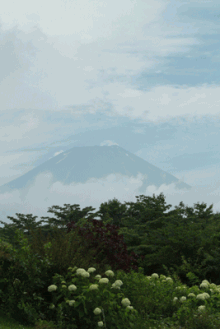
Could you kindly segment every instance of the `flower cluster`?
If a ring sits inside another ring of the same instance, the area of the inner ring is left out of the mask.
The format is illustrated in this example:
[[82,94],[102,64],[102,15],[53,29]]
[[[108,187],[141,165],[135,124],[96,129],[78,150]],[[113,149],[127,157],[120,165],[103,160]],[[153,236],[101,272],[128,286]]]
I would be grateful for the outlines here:
[[[89,291],[99,290],[99,286],[104,284],[108,284],[110,279],[106,278],[101,278],[101,276],[97,274],[94,278],[98,280],[98,284],[93,284],[89,285],[88,290]],[[88,278],[90,277],[90,273],[92,273],[97,270],[93,266],[86,271],[84,269],[80,268],[79,267],[76,271],[76,276],[80,276],[83,278]],[[61,284],[64,291],[67,289],[70,292],[74,292],[77,290],[77,286],[74,284],[67,285],[65,280],[62,280]],[[133,309],[133,306],[130,306],[131,302],[128,298],[122,298],[121,303],[126,309],[127,310],[133,310],[137,312],[137,311]],[[115,289],[119,290],[122,288],[120,288],[123,283],[121,280],[117,280],[111,285],[111,289]],[[72,306],[75,304],[77,307],[79,304],[79,300],[77,303],[76,299],[66,299],[66,301],[64,301],[70,305],[68,306]],[[104,312],[103,308],[99,307],[95,307],[93,311],[94,315],[98,315],[102,313],[103,313],[104,316]],[[57,285],[53,284],[48,287],[48,291],[51,292],[55,291],[58,289]],[[113,271],[109,270],[105,272],[106,276],[113,277],[114,275]],[[97,326],[102,327],[103,326],[103,322],[99,321]],[[52,304],[48,307],[51,309],[54,309],[56,305]],[[71,267],[67,269],[73,272],[76,268],[76,266],[73,270]],[[115,293],[110,296],[115,297]],[[94,304],[95,302],[95,294],[94,297]],[[109,303],[111,302],[109,299]],[[77,310],[77,308],[74,309]],[[126,312],[125,315],[127,314]]]

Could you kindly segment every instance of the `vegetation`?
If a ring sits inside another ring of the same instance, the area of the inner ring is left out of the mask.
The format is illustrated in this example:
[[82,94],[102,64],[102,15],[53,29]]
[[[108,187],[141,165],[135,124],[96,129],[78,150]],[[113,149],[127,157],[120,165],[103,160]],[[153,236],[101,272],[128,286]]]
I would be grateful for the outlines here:
[[[166,204],[162,193],[157,197],[139,196],[136,203],[130,202],[122,204],[116,199],[101,204],[99,211],[95,213],[90,212],[96,209],[89,207],[80,210],[79,205],[65,205],[65,209],[54,205],[48,212],[54,213],[57,218],[41,217],[48,220],[35,221],[37,216],[17,214],[18,219],[7,216],[14,222],[10,225],[0,221],[4,226],[0,231],[0,322],[4,324],[4,329],[53,329],[96,328],[101,327],[110,329],[117,328],[121,329],[134,328],[209,329],[220,328],[220,213],[213,214],[212,209],[213,205],[206,209],[206,204],[194,204],[194,208],[187,207],[181,202],[174,210],[166,212],[171,206]],[[100,216],[100,221],[93,219]],[[41,226],[44,221],[47,225]]]

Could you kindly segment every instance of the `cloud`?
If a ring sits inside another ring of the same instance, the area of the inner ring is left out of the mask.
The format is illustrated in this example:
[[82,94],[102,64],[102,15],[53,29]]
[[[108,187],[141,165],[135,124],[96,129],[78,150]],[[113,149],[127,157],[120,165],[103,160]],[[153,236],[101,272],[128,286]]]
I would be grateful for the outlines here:
[[[50,157],[56,156],[65,149],[61,140],[65,138],[67,146],[69,134],[75,135],[82,131],[93,130],[93,137],[87,135],[84,140],[79,136],[71,142],[85,144],[92,141],[101,145],[121,145],[121,141],[135,149],[136,154],[140,154],[152,163],[170,171],[177,177],[185,178],[185,182],[193,186],[193,191],[181,193],[171,185],[158,188],[148,187],[146,194],[151,196],[165,190],[167,203],[174,205],[182,201],[191,205],[199,200],[209,204],[214,203],[215,209],[219,209],[219,190],[216,166],[219,161],[217,155],[218,128],[214,131],[219,121],[219,89],[217,72],[218,64],[218,36],[216,30],[218,19],[211,11],[218,3],[199,0],[180,3],[173,1],[99,1],[82,0],[78,1],[62,0],[50,1],[46,7],[42,0],[33,3],[22,0],[18,2],[7,0],[1,12],[0,41],[1,59],[4,64],[0,71],[0,94],[1,102],[0,139],[1,185],[20,176],[34,167],[38,159],[50,152]],[[94,204],[99,207],[100,203],[117,196],[122,201],[136,201],[135,195],[142,182],[140,177],[133,178],[110,176],[106,179],[68,186],[57,183],[50,187],[50,175],[37,178],[36,184],[30,191],[16,192],[0,195],[0,204],[3,218],[8,215],[15,216],[15,212],[47,215],[48,206],[78,203],[84,207]],[[121,139],[106,135],[102,138],[96,138],[95,130],[107,128],[129,123],[129,133],[123,135]],[[141,135],[141,142],[131,134],[134,124],[138,120],[144,127],[135,128],[136,133]],[[53,152],[53,145],[59,145],[58,151]],[[210,155],[210,145],[216,147]],[[208,166],[208,161],[212,161],[212,166]],[[204,126],[210,124],[209,129]]]
[[182,201],[187,205],[193,207],[193,203],[201,202],[205,199],[208,207],[212,203],[214,204],[213,211],[220,210],[219,191],[219,184],[212,187],[208,186],[193,186],[190,191],[176,189],[174,184],[166,185],[162,185],[158,188],[152,185],[148,187],[144,193],[140,193],[139,189],[142,185],[142,175],[137,175],[137,177],[129,177],[116,174],[112,174],[102,179],[97,179],[91,178],[84,184],[78,183],[67,185],[57,182],[51,185],[52,179],[52,175],[48,173],[38,175],[36,180],[32,185],[30,189],[24,189],[20,192],[16,191],[9,193],[0,194],[1,220],[7,223],[13,223],[5,216],[12,216],[16,218],[15,213],[30,214],[34,216],[39,216],[35,221],[39,221],[42,216],[54,217],[53,215],[47,212],[49,207],[56,205],[64,207],[64,204],[79,204],[81,209],[85,207],[91,206],[95,208],[94,212],[98,211],[100,204],[116,198],[122,203],[127,202],[135,202],[138,200],[135,197],[143,194],[152,197],[154,193],[157,197],[162,192],[164,192],[166,204],[171,204],[171,210]]

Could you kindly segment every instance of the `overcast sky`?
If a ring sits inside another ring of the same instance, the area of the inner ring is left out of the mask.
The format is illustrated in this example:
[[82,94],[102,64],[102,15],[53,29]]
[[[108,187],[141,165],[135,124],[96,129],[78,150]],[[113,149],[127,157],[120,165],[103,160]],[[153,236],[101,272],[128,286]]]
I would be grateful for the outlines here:
[[[173,186],[149,187],[144,195],[165,194],[167,204],[172,204],[172,209],[182,201],[192,208],[194,203],[205,202],[209,207],[213,202],[213,212],[220,211],[220,154],[219,150],[220,130],[220,59],[219,55],[220,25],[220,4],[218,0],[161,1],[139,0],[75,0],[17,1],[8,0],[1,3],[0,10],[0,186],[26,173],[44,161],[50,152],[54,152],[50,157],[74,146],[110,145],[116,144],[194,187],[190,192],[176,190]],[[49,190],[47,177],[39,179],[24,199],[18,192],[0,194],[0,220],[11,223],[5,216],[16,217],[15,213],[29,214],[53,217],[47,211],[52,205],[77,204],[81,207],[92,206],[98,211],[100,204],[116,197],[122,203],[131,201],[136,202],[137,189],[142,183],[140,179],[115,180],[111,179],[73,186],[67,186],[57,183]]]

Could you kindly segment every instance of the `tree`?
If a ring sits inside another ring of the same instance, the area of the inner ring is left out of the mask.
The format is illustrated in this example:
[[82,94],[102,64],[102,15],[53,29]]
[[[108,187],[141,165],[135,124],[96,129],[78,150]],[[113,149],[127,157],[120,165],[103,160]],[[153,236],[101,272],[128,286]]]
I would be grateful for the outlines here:
[[[37,222],[34,220],[39,217],[31,214],[23,215],[25,214],[16,213],[18,219],[10,216],[6,217],[13,221],[13,224],[8,224],[2,221],[0,223],[5,224],[4,228],[0,228],[0,235],[5,241],[10,243],[15,247],[14,238],[15,234],[15,230],[18,229],[22,230],[24,234],[26,234],[30,242],[31,240],[30,229],[36,229],[40,227],[42,228],[42,232],[46,238],[49,233],[53,234],[53,229],[55,226],[60,228],[64,232],[66,232],[66,224],[73,220],[77,222],[82,218],[89,218],[93,219],[96,215],[88,211],[95,210],[95,208],[89,207],[83,208],[81,211],[78,204],[71,205],[69,204],[64,204],[65,206],[64,208],[57,206],[53,206],[49,208],[48,212],[54,213],[57,218],[52,217],[40,217],[44,219]],[[56,211],[53,209],[60,209],[61,212]],[[40,226],[42,223],[46,223],[46,225]],[[48,222],[44,220],[46,218]]]
[[140,266],[144,265],[146,270],[162,271],[162,265],[173,266],[175,263],[180,269],[181,265],[181,256],[188,258],[193,263],[198,265],[198,261],[202,264],[204,273],[209,273],[214,277],[220,269],[220,243],[220,228],[219,224],[220,220],[220,213],[214,214],[212,210],[213,204],[207,208],[205,203],[201,204],[197,203],[192,207],[185,206],[182,201],[174,210],[166,212],[172,206],[166,204],[163,192],[160,195],[151,197],[142,195],[137,197],[137,202],[126,202],[122,204],[116,199],[110,200],[101,204],[99,210],[93,214],[94,207],[87,207],[80,210],[79,205],[73,205],[65,204],[64,208],[57,206],[50,207],[48,212],[55,213],[54,217],[41,217],[41,219],[47,219],[47,222],[43,220],[35,223],[36,216],[16,214],[19,218],[18,220],[8,216],[15,224],[5,224],[4,228],[0,230],[0,235],[8,233],[8,238],[11,239],[16,228],[20,229],[28,236],[30,228],[38,229],[43,221],[47,224],[41,227],[46,236],[49,233],[53,232],[53,228],[57,227],[66,234],[67,232],[67,224],[72,221],[76,222],[78,226],[81,226],[90,219],[95,219],[94,217],[99,216],[102,222],[112,224],[118,226],[118,234],[123,235],[123,239],[130,254],[133,252],[140,256],[145,255],[145,261]]
[[115,198],[113,200],[109,200],[108,202],[101,203],[100,208],[98,212],[96,212],[96,215],[98,215],[103,223],[109,223],[120,227],[124,226],[122,221],[123,221],[124,216],[126,216],[127,210],[127,206],[122,204]]
[[[93,219],[95,218],[97,213],[92,213],[90,212],[96,209],[92,207],[86,207],[81,210],[80,209],[80,205],[78,204],[71,205],[69,204],[63,204],[66,206],[63,208],[61,207],[56,205],[56,206],[49,207],[49,208],[48,212],[53,213],[54,213],[57,218],[52,217],[42,217],[40,218],[47,219],[49,224],[45,225],[46,228],[50,228],[54,226],[60,227],[61,230],[66,231],[66,224],[73,220],[77,223],[81,218],[84,218]],[[54,210],[59,208],[60,212]]]
[[38,217],[31,214],[24,215],[19,213],[15,213],[19,219],[14,218],[10,216],[6,217],[12,220],[14,224],[8,224],[2,221],[0,221],[0,223],[5,224],[4,228],[1,228],[1,236],[7,240],[5,241],[10,243],[14,246],[17,245],[14,240],[16,228],[22,230],[30,239],[29,234],[30,228],[34,229],[38,228],[43,221],[40,221],[36,223],[35,220]]

